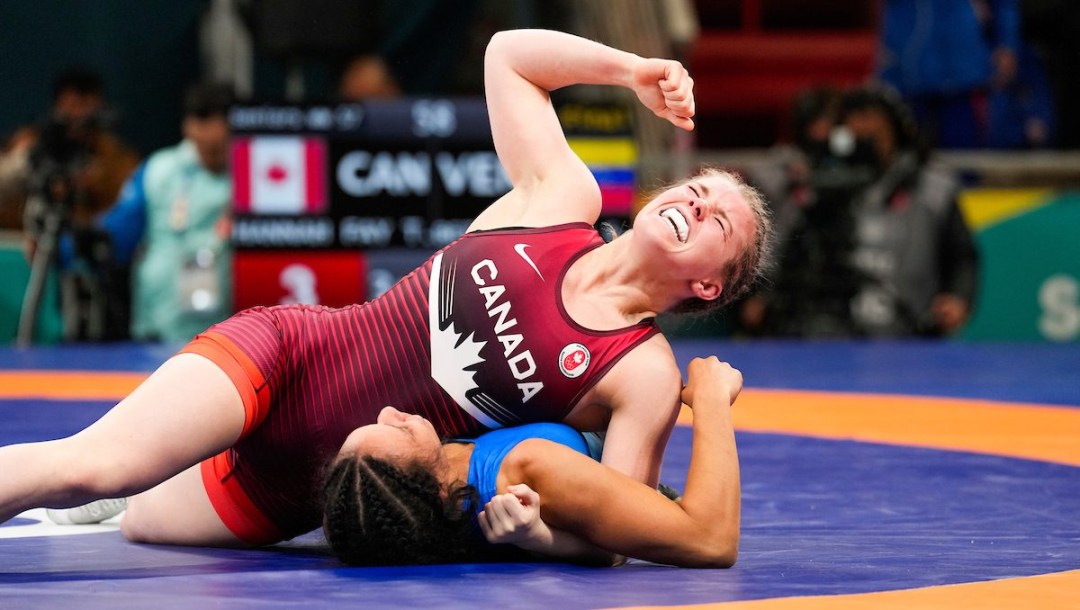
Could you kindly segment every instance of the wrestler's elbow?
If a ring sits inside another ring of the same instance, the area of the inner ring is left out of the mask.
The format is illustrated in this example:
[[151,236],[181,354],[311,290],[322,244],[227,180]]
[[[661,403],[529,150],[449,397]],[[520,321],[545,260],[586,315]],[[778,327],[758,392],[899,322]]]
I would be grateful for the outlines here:
[[704,532],[697,542],[696,547],[687,557],[686,567],[721,569],[731,568],[736,563],[738,556],[739,533],[738,528],[732,529],[719,529],[715,531]]
[[513,44],[514,35],[512,30],[510,31],[501,31],[497,32],[490,38],[485,51],[485,63],[489,63],[494,59],[505,56]]
[[737,540],[719,546],[715,548],[708,558],[708,567],[726,569],[734,566],[738,557],[738,545]]

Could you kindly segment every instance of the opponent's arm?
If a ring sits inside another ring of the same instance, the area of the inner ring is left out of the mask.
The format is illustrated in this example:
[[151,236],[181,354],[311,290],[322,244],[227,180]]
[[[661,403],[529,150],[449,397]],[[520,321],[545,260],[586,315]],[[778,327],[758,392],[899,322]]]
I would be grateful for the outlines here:
[[688,386],[683,390],[683,400],[694,409],[693,446],[685,493],[679,504],[664,498],[654,490],[577,453],[549,442],[535,439],[522,443],[508,458],[515,477],[537,491],[541,500],[543,520],[551,527],[564,530],[596,546],[623,555],[661,563],[691,567],[729,567],[736,561],[740,526],[740,490],[738,462],[729,408],[741,389],[741,374],[727,364],[710,358],[691,362]]
[[525,484],[508,485],[506,492],[492,498],[478,515],[478,524],[486,540],[492,544],[512,544],[525,551],[552,559],[566,560],[589,565],[610,566],[623,562],[623,557],[599,548],[570,533],[549,527],[541,518],[539,495]]
[[575,221],[595,222],[601,207],[599,189],[589,170],[569,147],[549,97],[550,91],[574,84],[615,85],[632,89],[644,103],[658,115],[685,129],[692,129],[693,103],[692,82],[682,65],[671,60],[647,59],[569,34],[542,30],[515,30],[497,33],[490,41],[485,56],[485,93],[496,152],[513,186],[512,191],[491,206],[474,221],[469,230],[484,229],[512,225],[539,226]]

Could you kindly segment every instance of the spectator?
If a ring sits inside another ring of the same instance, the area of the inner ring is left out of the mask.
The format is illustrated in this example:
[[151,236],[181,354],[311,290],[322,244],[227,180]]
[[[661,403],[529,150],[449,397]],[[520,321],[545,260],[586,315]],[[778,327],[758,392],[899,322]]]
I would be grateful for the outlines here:
[[957,206],[958,183],[951,176],[928,164],[908,111],[892,92],[881,88],[861,88],[845,95],[828,153],[813,163],[807,184],[810,192],[803,200],[791,198],[776,201],[783,249],[772,289],[749,302],[750,314],[744,304],[743,321],[750,329],[771,334],[816,337],[942,335],[956,332],[967,321],[974,297],[977,260],[973,242]]
[[987,145],[992,148],[1005,149],[1027,149],[1046,148],[1055,144],[1057,132],[1057,120],[1052,90],[1040,58],[1027,45],[1021,44],[1017,54],[1018,60],[1016,76],[1007,86],[991,92],[988,102],[988,118]]
[[[249,28],[256,52],[256,61],[268,60],[286,70],[284,95],[290,100],[321,99],[335,95],[346,100],[395,97],[399,95],[420,96],[445,95],[458,92],[462,69],[462,58],[474,45],[473,33],[481,4],[478,0],[367,0],[357,2],[343,2],[336,0],[252,0],[238,5],[239,14]],[[231,36],[224,34],[214,43],[213,52],[227,58],[234,43]],[[264,82],[255,84],[255,94],[281,96]],[[226,11],[215,15],[215,19],[232,20],[233,16]]]
[[1080,80],[1076,76],[1080,71],[1080,6],[1075,0],[1026,0],[1022,3],[1024,30],[1035,51],[1045,63],[1047,77],[1054,96],[1054,107],[1060,112],[1056,117],[1053,142],[1060,148],[1071,149],[1080,148],[1080,114],[1074,110],[1080,107]]
[[912,108],[920,125],[933,135],[935,146],[947,148],[973,148],[983,146],[987,143],[987,96],[990,90],[1006,88],[1016,76],[1018,46],[1020,41],[1018,0],[885,0],[881,33],[883,46],[879,69],[882,80],[896,88]]
[[338,95],[342,100],[356,101],[368,99],[380,99],[398,97],[401,93],[400,87],[385,62],[379,54],[368,54],[359,56],[349,61],[345,67],[340,78]]
[[342,99],[351,100],[394,97],[398,95],[445,95],[451,92],[460,60],[466,53],[480,3],[475,0],[400,0],[396,2],[374,2],[375,19],[382,25],[375,31],[379,34],[367,43],[368,47],[347,62],[340,76],[338,94]]
[[201,84],[190,88],[185,97],[182,129],[184,138],[178,145],[157,151],[131,176],[114,208],[99,221],[111,237],[115,259],[120,263],[134,262],[131,336],[138,340],[182,341],[231,314],[231,263],[229,208],[233,190],[228,172],[228,137],[227,109],[234,100],[231,88],[219,84]]

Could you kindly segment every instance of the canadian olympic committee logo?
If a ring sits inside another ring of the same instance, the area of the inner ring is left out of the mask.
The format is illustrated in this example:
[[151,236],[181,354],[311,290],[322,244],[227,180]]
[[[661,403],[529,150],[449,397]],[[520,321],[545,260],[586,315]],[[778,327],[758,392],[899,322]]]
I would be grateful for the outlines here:
[[590,352],[585,346],[579,343],[571,343],[563,348],[559,356],[559,366],[562,373],[567,377],[572,379],[578,377],[584,373],[588,367],[590,360]]

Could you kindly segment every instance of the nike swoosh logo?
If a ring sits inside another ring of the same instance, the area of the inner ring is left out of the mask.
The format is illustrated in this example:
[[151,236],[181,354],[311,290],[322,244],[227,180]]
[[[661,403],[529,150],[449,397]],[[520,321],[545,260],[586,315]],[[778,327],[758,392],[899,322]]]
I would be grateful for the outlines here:
[[535,263],[524,250],[531,245],[529,244],[519,243],[514,246],[515,252],[530,265],[541,279],[541,281],[545,279]]

